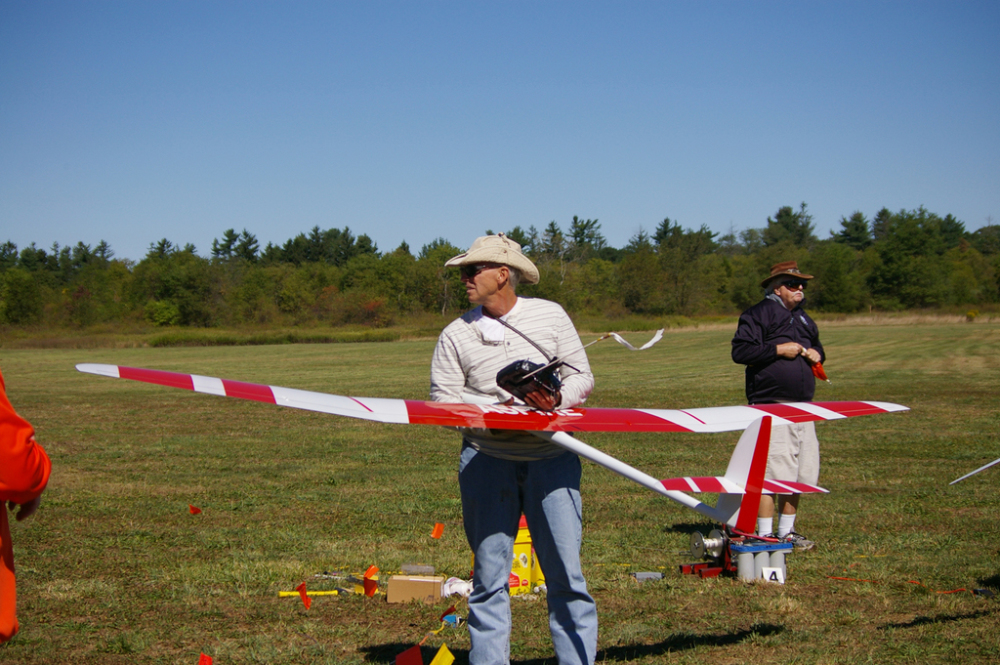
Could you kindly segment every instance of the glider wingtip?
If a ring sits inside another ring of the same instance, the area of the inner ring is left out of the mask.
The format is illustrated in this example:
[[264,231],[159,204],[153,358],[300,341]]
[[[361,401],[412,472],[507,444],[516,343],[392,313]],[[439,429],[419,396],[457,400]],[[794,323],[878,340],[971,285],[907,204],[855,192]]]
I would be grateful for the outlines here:
[[879,402],[873,402],[871,403],[889,412],[903,412],[908,411],[911,409],[907,406],[893,403]]
[[90,363],[81,363],[74,366],[80,372],[116,378],[120,377],[119,376],[118,366],[113,365]]

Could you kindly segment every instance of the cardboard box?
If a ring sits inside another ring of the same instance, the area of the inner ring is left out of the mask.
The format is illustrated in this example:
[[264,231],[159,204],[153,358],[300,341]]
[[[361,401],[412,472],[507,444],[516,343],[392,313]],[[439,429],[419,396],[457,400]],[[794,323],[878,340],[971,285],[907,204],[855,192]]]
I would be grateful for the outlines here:
[[441,599],[441,588],[445,578],[441,576],[395,575],[389,578],[387,593],[387,603],[404,603],[416,600],[428,604],[435,603]]

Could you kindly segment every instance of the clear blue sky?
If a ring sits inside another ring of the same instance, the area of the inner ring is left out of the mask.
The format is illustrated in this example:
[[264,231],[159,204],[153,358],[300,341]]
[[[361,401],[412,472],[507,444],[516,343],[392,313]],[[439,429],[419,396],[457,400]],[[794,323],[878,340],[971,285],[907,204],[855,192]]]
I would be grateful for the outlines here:
[[691,229],[705,224],[717,232],[763,226],[779,207],[807,202],[821,238],[857,209],[870,217],[882,207],[952,213],[971,230],[1000,219],[1000,1],[882,2],[296,2],[0,0],[0,239],[44,247],[107,240],[120,258],[140,259],[155,239],[194,244],[203,256],[228,227],[278,244],[317,225],[368,233],[385,252],[406,241],[414,252],[438,236],[464,247],[485,230],[547,225],[553,219],[566,229],[573,215],[598,219],[610,244],[621,247],[641,228],[652,231],[665,216]]

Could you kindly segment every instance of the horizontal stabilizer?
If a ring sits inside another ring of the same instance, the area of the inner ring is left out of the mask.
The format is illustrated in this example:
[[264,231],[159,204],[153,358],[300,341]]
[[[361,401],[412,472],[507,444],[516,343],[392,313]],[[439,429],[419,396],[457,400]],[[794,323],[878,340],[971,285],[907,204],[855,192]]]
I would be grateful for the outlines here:
[[[740,486],[723,476],[715,476],[713,477],[685,477],[666,479],[661,481],[664,487],[669,490],[692,492],[731,494],[745,494],[745,487]],[[828,493],[826,489],[816,486],[795,482],[763,480],[762,494]]]

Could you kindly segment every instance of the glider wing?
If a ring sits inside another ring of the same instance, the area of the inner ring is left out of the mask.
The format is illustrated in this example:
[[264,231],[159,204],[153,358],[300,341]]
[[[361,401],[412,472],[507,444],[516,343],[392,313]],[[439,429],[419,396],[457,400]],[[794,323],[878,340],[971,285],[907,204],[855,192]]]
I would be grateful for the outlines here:
[[909,410],[906,406],[874,401],[797,403],[699,408],[680,410],[610,408],[575,408],[544,412],[521,406],[445,403],[411,400],[344,396],[167,371],[101,364],[80,364],[75,367],[82,372],[115,378],[127,379],[210,394],[258,401],[286,407],[387,423],[435,425],[439,426],[555,432],[631,431],[636,432],[692,432],[707,433],[745,430],[752,422],[766,415],[772,416],[774,425],[834,419]]

